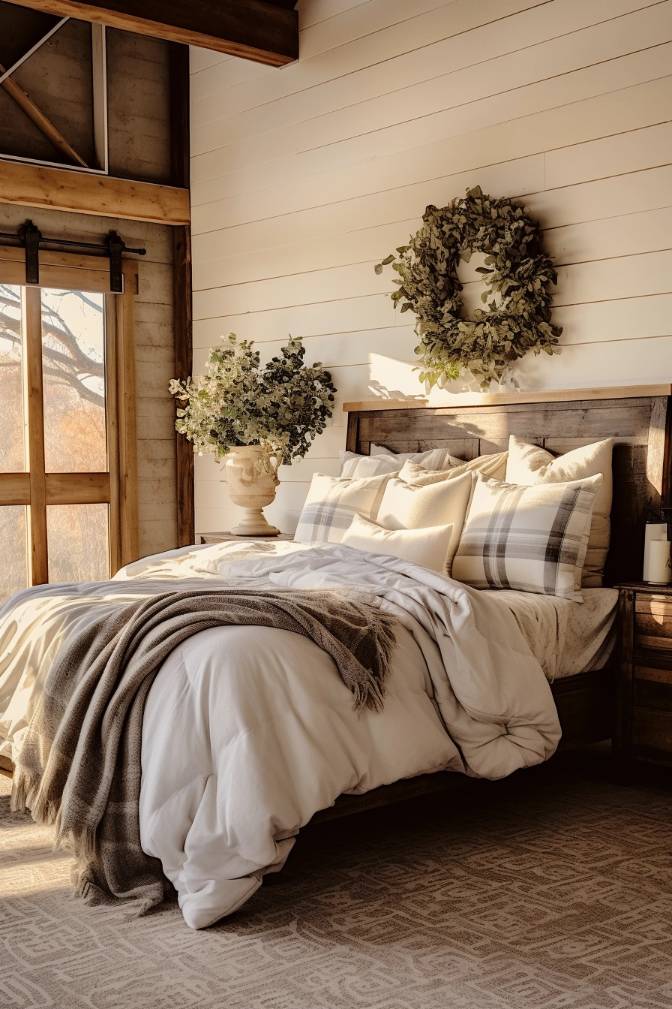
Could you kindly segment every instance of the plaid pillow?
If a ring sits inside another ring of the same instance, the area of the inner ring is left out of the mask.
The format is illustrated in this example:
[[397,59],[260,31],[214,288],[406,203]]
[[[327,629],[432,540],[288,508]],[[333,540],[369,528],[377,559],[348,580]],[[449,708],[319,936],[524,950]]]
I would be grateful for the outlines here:
[[573,481],[601,474],[603,479],[594,504],[592,515],[592,523],[582,577],[582,585],[586,587],[602,585],[610,538],[610,518],[612,503],[612,460],[613,438],[575,448],[557,458],[540,446],[529,444],[512,434],[509,440],[509,449],[505,480],[511,483],[530,485],[544,483]]
[[360,479],[347,479],[315,474],[299,519],[294,540],[303,543],[340,542],[356,514],[368,519],[375,519],[389,474]]
[[583,601],[579,589],[590,529],[592,509],[602,478],[598,475],[583,480],[563,483],[522,486],[479,477],[475,488],[452,571],[454,578],[479,588],[509,588]]

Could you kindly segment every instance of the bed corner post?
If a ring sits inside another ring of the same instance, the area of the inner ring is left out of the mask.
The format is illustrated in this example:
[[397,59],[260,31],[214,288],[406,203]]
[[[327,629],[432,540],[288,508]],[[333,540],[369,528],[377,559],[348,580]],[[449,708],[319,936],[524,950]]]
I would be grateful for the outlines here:
[[358,452],[359,434],[359,422],[360,418],[359,414],[349,411],[347,421],[346,450],[353,452]]

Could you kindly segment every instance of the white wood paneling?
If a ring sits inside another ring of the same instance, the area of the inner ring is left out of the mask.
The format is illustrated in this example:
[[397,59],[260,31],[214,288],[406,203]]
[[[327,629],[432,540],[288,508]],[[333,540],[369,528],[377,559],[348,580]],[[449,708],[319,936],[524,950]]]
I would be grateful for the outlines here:
[[[373,264],[410,235],[428,203],[443,204],[478,182],[491,194],[517,196],[540,221],[549,251],[559,267],[554,316],[563,329],[561,354],[529,358],[517,370],[516,379],[525,389],[659,381],[672,375],[672,0],[401,0],[301,0],[301,61],[278,71],[232,59],[192,53],[192,141],[195,368],[202,366],[208,347],[229,330],[259,341],[264,359],[277,351],[290,333],[304,337],[310,360],[322,360],[333,372],[340,400],[422,394],[414,367],[412,322],[395,312],[390,302],[391,276],[374,274]],[[294,527],[312,472],[338,473],[346,420],[340,412],[304,461],[282,472],[283,483],[269,517],[286,529]],[[211,459],[196,460],[197,529],[227,528],[233,517],[219,469]],[[466,267],[462,279],[477,288],[473,269]]]

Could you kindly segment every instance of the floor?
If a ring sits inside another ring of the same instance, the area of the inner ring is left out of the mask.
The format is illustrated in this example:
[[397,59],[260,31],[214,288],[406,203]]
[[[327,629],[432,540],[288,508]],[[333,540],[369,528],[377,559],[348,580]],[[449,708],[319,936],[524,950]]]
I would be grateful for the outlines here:
[[605,754],[577,754],[499,783],[464,782],[456,792],[306,830],[286,869],[238,914],[206,932],[190,932],[172,904],[143,919],[128,920],[124,910],[88,909],[68,894],[68,859],[50,850],[49,833],[9,810],[9,781],[0,777],[0,1007],[9,1009],[461,1009],[672,1009],[672,789],[664,778],[625,787],[612,782]]

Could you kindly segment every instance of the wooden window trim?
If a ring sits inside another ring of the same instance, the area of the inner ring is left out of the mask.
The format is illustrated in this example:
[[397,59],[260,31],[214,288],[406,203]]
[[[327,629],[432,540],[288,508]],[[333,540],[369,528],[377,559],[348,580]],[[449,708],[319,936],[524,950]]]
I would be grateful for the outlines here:
[[123,294],[111,294],[107,262],[99,258],[67,253],[45,252],[40,255],[40,282],[43,287],[83,290],[105,295],[107,332],[106,344],[108,461],[109,473],[45,473],[40,308],[40,289],[25,284],[24,250],[0,246],[0,282],[22,287],[26,325],[26,359],[24,365],[24,414],[28,421],[27,456],[28,472],[0,473],[0,505],[31,505],[29,524],[32,584],[38,584],[48,581],[46,505],[110,503],[110,569],[112,573],[138,557],[138,500],[134,331],[134,305],[138,287],[138,268],[134,261],[123,262]]

